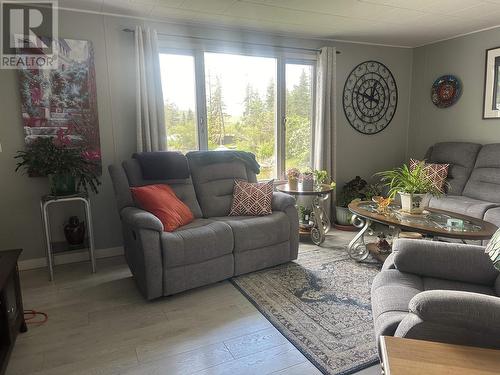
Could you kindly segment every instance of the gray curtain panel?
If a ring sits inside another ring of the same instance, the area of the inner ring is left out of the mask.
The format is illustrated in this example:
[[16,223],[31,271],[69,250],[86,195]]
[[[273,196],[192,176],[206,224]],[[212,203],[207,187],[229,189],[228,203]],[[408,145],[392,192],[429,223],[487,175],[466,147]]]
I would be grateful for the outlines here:
[[136,75],[137,142],[137,152],[164,151],[167,149],[163,96],[162,91],[160,67],[157,35],[156,31],[148,28],[144,30],[138,25],[135,30]]
[[[336,163],[335,158],[336,136],[336,49],[333,47],[322,47],[318,55],[317,68],[315,115],[313,159],[313,165],[315,169],[326,170],[335,181],[336,179]],[[330,215],[331,202],[328,206],[328,214]]]

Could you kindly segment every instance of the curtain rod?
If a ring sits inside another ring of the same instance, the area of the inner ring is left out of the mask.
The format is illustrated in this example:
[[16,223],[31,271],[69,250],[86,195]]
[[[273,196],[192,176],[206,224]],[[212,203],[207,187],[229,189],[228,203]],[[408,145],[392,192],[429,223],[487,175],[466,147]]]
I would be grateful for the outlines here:
[[[289,49],[303,51],[320,52],[320,49],[305,48],[295,47],[287,47],[267,44],[261,43],[243,42],[235,41],[222,41],[227,42],[240,44],[244,44],[256,46],[270,47],[275,48]],[[175,34],[157,33],[160,35],[179,37],[192,39],[197,40],[212,41],[217,42],[221,42],[221,40],[211,38],[179,35]],[[125,28],[121,31],[132,33],[136,31],[129,28]],[[336,54],[341,54],[341,51],[336,50]]]

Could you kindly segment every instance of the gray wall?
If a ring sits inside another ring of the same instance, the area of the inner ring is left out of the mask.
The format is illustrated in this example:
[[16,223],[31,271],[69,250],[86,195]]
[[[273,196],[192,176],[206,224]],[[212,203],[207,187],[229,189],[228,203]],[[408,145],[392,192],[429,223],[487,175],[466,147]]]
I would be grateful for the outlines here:
[[[500,46],[500,30],[499,28],[463,37],[414,49],[413,74],[413,81],[409,145],[409,156],[422,157],[428,147],[434,143],[444,141],[467,141],[481,143],[493,143],[500,142],[500,120],[496,119],[482,120],[485,65],[485,50]],[[461,79],[463,86],[463,95],[455,105],[445,109],[439,109],[432,104],[430,97],[430,92],[433,81],[442,74],[455,74]]]
[[[399,164],[406,158],[406,142],[407,138],[412,61],[412,50],[406,49],[344,43],[333,43],[343,53],[337,56],[337,111],[338,133],[337,158],[337,178],[339,186],[357,174],[368,178],[376,171]],[[124,27],[133,27],[138,20],[71,12],[65,11],[60,14],[60,37],[91,40],[94,44],[103,167],[128,157],[135,150],[135,118],[133,40],[132,34],[121,31]],[[13,157],[16,151],[24,148],[17,75],[15,71],[0,70],[0,113],[1,117],[0,138],[3,148],[0,158],[0,169],[2,173],[0,188],[0,248],[24,248],[22,259],[44,257],[43,236],[39,213],[39,197],[48,191],[47,181],[43,178],[32,178],[14,173],[15,163]],[[397,81],[399,92],[399,101],[396,115],[387,129],[377,135],[369,136],[360,134],[350,127],[344,116],[341,99],[345,79],[354,66],[368,59],[380,60],[390,68]],[[120,226],[108,173],[105,168],[100,193],[92,199],[96,245],[98,249],[121,246]],[[262,42],[287,46],[317,48],[330,43],[323,41],[285,38],[253,33],[237,32],[229,33],[217,30],[171,24],[153,24],[160,32],[253,42]],[[62,239],[62,227],[64,220],[75,208],[68,210],[57,210],[52,216],[55,224],[54,235]]]

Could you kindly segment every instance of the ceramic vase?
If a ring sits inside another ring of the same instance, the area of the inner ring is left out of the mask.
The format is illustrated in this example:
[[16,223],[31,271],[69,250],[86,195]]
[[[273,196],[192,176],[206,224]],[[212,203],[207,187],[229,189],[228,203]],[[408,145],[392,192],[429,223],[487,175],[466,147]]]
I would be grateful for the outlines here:
[[70,216],[68,223],[64,227],[64,231],[65,237],[67,241],[70,245],[79,245],[83,243],[85,238],[85,222],[80,222],[77,216]]

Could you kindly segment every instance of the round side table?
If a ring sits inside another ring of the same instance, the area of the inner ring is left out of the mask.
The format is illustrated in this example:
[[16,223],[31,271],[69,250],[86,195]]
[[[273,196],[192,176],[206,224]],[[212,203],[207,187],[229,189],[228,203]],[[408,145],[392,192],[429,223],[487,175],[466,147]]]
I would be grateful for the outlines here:
[[[330,230],[331,226],[330,220],[324,209],[323,204],[329,197],[333,189],[330,185],[322,185],[316,186],[311,190],[304,190],[300,185],[296,188],[292,189],[288,184],[281,184],[276,186],[276,190],[293,196],[297,200],[297,196],[313,196],[312,207],[312,212],[310,220],[313,223],[310,232],[311,239],[314,244],[319,245],[324,242],[326,233]],[[304,234],[309,233],[299,229],[300,234]]]

